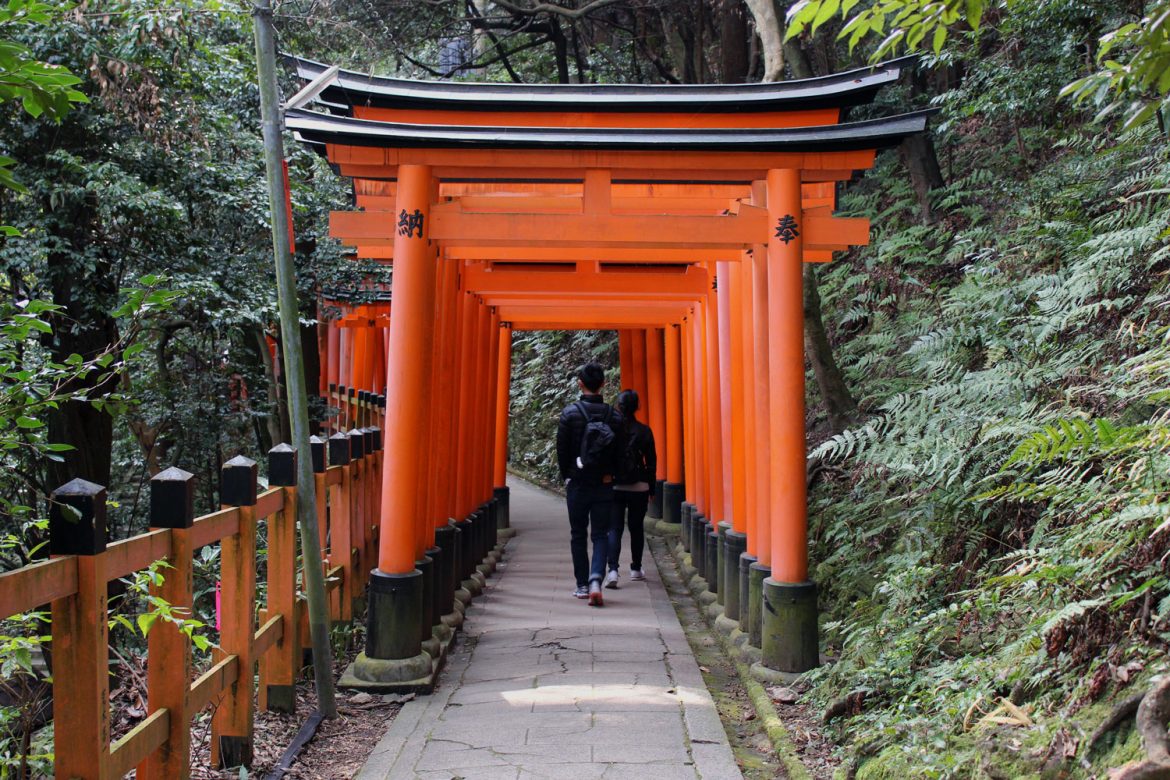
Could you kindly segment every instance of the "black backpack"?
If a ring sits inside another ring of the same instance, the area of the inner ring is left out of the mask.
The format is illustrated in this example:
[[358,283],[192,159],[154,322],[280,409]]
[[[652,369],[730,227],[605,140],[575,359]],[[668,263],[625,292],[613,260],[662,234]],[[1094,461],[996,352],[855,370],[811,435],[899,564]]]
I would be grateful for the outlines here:
[[628,428],[624,445],[619,455],[618,470],[617,476],[620,484],[631,484],[637,481],[644,468],[645,462],[642,451],[639,446],[639,439],[636,428],[632,425]]
[[575,404],[585,419],[586,423],[580,446],[579,460],[581,467],[586,469],[597,466],[601,461],[603,456],[615,440],[616,436],[610,424],[613,413],[613,408],[607,405],[603,418],[597,419],[589,413],[583,402],[579,401]]

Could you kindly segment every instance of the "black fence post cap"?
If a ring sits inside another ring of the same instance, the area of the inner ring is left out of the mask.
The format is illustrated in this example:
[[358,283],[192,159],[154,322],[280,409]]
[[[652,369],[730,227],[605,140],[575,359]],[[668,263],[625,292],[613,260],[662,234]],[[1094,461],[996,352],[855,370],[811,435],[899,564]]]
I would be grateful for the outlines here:
[[329,437],[329,466],[342,466],[347,465],[350,461],[350,444],[348,435],[343,432],[338,432]]
[[49,551],[51,555],[94,555],[105,551],[107,539],[106,518],[106,488],[78,477],[53,491],[51,495],[49,533],[50,531]]
[[326,470],[326,440],[320,436],[315,435],[310,437],[310,444],[313,473],[324,473]]
[[379,395],[377,400],[378,406],[382,409],[386,409],[386,397],[383,393],[383,395]]
[[257,486],[258,468],[256,462],[244,456],[239,455],[224,463],[221,469],[220,504],[234,506],[254,506],[257,499]]
[[336,383],[329,383],[328,386],[328,391],[331,393],[336,392],[337,388],[337,387]]
[[364,436],[361,430],[357,429],[353,429],[348,432],[348,436],[350,444],[350,456],[351,460],[361,459],[365,455]]
[[195,475],[176,467],[171,467],[150,478],[150,528],[161,528],[184,529],[193,527],[194,515]]
[[282,443],[273,447],[268,454],[268,478],[270,486],[288,487],[297,486],[297,449],[286,443]]

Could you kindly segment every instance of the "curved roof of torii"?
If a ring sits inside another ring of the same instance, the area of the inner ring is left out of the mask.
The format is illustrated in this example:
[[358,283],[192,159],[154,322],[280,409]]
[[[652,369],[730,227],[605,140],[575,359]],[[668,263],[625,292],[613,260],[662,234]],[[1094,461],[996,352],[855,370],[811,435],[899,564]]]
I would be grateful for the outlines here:
[[[713,113],[839,108],[870,103],[880,88],[895,82],[904,70],[912,66],[917,57],[910,56],[867,67],[814,78],[765,83],[680,85],[604,84],[540,84],[410,80],[371,75],[349,70],[339,70],[320,93],[325,101],[346,106],[492,111],[688,112]],[[308,83],[330,71],[330,66],[301,58],[291,57],[300,78]]]
[[699,129],[516,127],[412,124],[356,119],[291,108],[286,113],[286,126],[307,143],[334,143],[369,147],[402,148],[434,147],[439,148],[548,149],[700,151],[779,151],[814,152],[885,148],[898,143],[907,136],[924,131],[928,118],[937,111],[932,109],[865,121],[807,127],[761,128],[703,128]]

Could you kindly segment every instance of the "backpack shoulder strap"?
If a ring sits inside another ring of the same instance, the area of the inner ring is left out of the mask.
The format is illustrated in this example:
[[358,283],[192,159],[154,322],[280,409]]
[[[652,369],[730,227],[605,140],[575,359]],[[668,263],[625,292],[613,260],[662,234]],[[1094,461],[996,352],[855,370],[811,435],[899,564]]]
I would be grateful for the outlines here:
[[585,420],[586,423],[592,422],[592,417],[585,406],[583,401],[577,400],[579,401],[574,402],[574,406],[579,410]]

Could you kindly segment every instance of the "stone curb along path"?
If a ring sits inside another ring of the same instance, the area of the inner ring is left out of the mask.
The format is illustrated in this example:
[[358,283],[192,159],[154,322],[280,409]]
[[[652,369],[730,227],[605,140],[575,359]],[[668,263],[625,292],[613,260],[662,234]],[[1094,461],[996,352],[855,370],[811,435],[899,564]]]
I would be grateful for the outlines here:
[[422,778],[426,780],[484,780],[534,778],[626,778],[648,780],[741,778],[727,736],[649,550],[644,555],[645,582],[630,582],[624,569],[619,590],[605,590],[606,607],[593,609],[571,595],[574,585],[568,547],[568,524],[563,499],[511,477],[511,526],[517,530],[492,581],[468,610],[464,626],[434,694],[406,703],[357,776],[360,780]]

